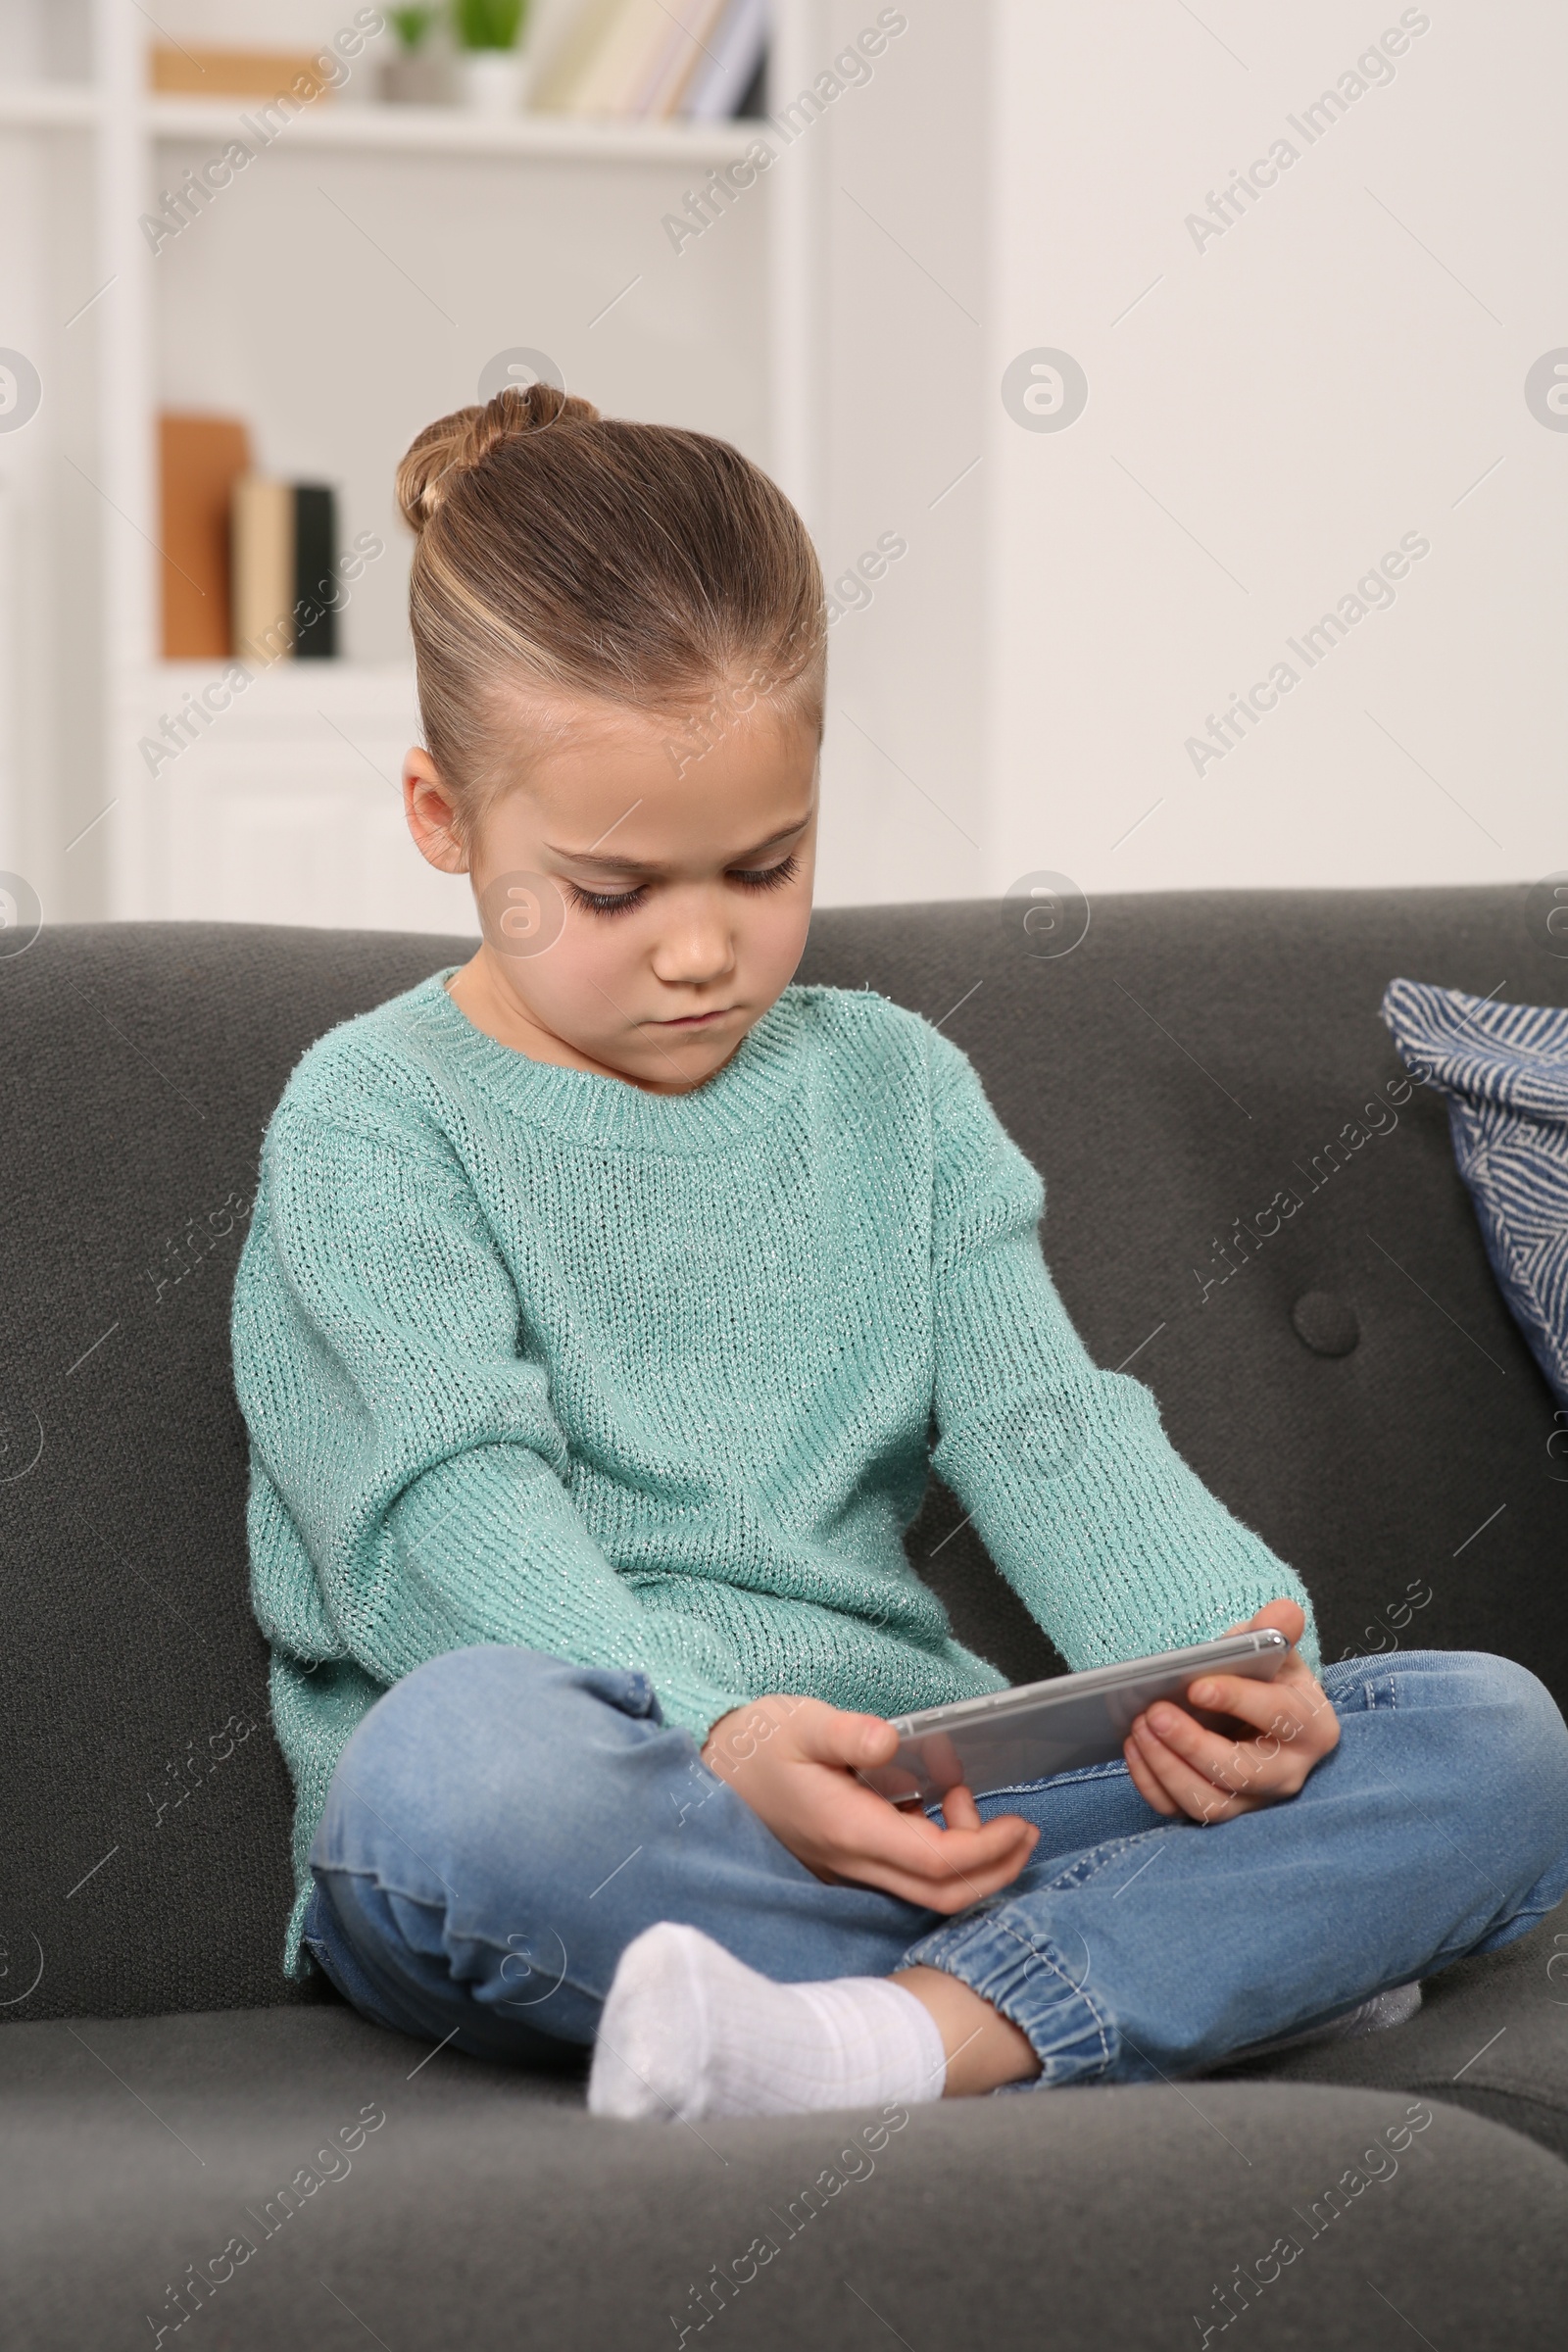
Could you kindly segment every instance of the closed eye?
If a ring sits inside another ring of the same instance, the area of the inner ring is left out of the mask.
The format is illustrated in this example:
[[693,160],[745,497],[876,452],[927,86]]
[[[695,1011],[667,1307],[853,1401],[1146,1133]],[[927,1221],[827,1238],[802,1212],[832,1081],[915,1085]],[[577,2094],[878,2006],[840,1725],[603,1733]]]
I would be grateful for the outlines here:
[[[606,916],[628,912],[643,903],[649,894],[646,883],[623,893],[594,892],[568,880],[564,884],[571,903],[587,911]],[[727,878],[741,888],[754,892],[771,891],[783,887],[796,878],[800,868],[799,856],[792,854],[770,867],[756,869],[731,869]]]

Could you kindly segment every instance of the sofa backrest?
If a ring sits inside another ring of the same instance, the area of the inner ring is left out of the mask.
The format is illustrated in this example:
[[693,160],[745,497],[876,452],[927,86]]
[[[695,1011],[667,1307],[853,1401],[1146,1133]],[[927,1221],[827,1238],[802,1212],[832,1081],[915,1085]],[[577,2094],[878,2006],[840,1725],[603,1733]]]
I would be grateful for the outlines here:
[[[1233,1508],[1300,1570],[1316,1599],[1326,1654],[1401,1644],[1492,1647],[1523,1658],[1568,1697],[1568,1638],[1554,1587],[1568,1517],[1568,1469],[1551,1399],[1496,1294],[1434,1097],[1389,1100],[1400,1069],[1376,1013],[1385,981],[1398,973],[1523,1001],[1568,1003],[1568,965],[1536,947],[1520,890],[1193,895],[1101,901],[1078,947],[1024,924],[1019,901],[820,913],[801,977],[880,991],[930,1015],[974,1057],[1002,1117],[1047,1177],[1046,1253],[1096,1360],[1150,1382],[1174,1441]],[[247,1441],[230,1381],[227,1305],[267,1120],[299,1054],[323,1031],[471,952],[466,939],[245,926],[128,924],[52,928],[0,964],[0,1530],[6,1641],[0,1698],[0,2020],[243,2005],[314,1997],[279,1975],[292,1795],[268,1721],[265,1647],[249,1615],[244,1527]],[[949,1601],[958,1632],[1018,1679],[1050,1669],[1054,1656],[937,1490],[910,1534],[910,1557]],[[1300,1203],[1274,1231],[1270,1205],[1292,1192]]]

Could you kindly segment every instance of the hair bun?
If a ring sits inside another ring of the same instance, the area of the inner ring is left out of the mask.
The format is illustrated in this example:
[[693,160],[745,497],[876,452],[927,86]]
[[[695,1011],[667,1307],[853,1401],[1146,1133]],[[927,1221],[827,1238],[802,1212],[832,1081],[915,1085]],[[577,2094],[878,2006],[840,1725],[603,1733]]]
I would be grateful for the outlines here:
[[590,423],[599,421],[599,410],[587,400],[566,394],[541,378],[526,388],[507,385],[486,404],[464,408],[429,425],[414,441],[398,466],[395,491],[405,519],[416,534],[425,528],[455,482],[479,467],[494,452],[558,422]]

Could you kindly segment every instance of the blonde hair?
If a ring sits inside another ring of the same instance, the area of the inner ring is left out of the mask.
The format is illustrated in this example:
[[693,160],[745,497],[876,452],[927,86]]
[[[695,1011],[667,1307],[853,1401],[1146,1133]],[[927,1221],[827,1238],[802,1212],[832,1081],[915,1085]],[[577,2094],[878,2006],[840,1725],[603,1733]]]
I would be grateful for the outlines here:
[[516,774],[503,736],[507,689],[520,687],[550,701],[585,698],[628,708],[685,710],[710,702],[742,669],[782,714],[821,727],[827,617],[820,566],[801,516],[774,482],[731,445],[702,433],[602,416],[590,403],[539,381],[441,418],[417,435],[397,468],[397,500],[416,538],[410,584],[410,615],[425,742],[466,830]]

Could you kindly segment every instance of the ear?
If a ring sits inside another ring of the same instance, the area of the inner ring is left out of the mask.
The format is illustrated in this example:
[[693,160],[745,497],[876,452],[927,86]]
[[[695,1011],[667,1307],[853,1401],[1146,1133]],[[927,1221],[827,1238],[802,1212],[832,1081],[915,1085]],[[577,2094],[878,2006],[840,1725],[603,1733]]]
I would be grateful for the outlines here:
[[469,871],[468,852],[463,841],[456,808],[427,750],[416,745],[407,753],[403,765],[402,784],[406,818],[412,837],[425,859],[440,871],[455,874]]

